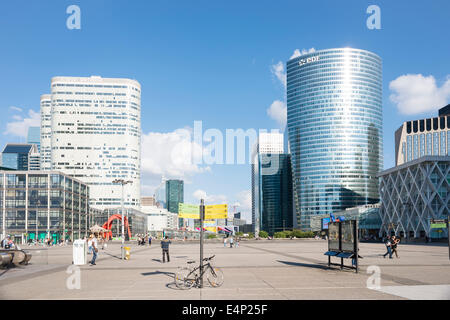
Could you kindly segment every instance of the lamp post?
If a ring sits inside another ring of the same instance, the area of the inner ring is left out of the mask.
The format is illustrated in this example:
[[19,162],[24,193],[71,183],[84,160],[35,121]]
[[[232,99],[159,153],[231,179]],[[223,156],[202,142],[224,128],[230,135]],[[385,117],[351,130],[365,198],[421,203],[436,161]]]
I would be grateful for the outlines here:
[[121,240],[122,243],[121,248],[121,259],[124,260],[124,237],[125,239],[124,232],[124,185],[129,184],[127,183],[132,183],[132,181],[126,181],[122,179],[115,179],[115,180],[111,182],[114,184],[120,184],[122,188],[121,189],[121,213],[122,219],[121,235],[122,233]]

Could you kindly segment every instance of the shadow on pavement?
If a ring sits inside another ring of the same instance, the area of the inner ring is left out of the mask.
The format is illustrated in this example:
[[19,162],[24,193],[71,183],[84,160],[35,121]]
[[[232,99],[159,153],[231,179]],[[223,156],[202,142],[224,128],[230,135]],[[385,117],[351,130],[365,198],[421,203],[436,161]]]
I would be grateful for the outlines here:
[[155,271],[153,272],[140,273],[143,274],[141,275],[148,276],[153,275],[164,274],[172,278],[174,278],[175,274],[176,273],[171,272]]
[[304,263],[293,262],[287,261],[282,261],[278,260],[276,261],[287,265],[294,266],[303,267],[320,269],[325,270],[330,270],[327,265],[310,264]]

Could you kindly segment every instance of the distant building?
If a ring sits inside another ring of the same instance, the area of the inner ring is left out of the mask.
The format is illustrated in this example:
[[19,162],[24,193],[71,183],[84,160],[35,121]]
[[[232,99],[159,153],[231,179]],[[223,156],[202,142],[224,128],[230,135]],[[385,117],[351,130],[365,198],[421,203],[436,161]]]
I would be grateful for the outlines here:
[[166,201],[166,180],[164,176],[163,176],[159,185],[156,189],[155,192],[154,197],[156,201],[156,206],[160,207],[161,208],[167,208]]
[[156,202],[154,197],[150,196],[143,196],[145,197],[141,197],[141,207],[144,206],[156,206]]
[[[181,180],[166,180],[166,201],[167,209],[169,212],[176,213],[180,212],[178,211],[179,203],[184,203],[184,182]],[[179,223],[178,227],[186,227],[187,219],[180,218],[178,222]]]
[[181,180],[167,180],[166,183],[166,196],[167,208],[169,212],[178,213],[178,207],[179,203],[183,203],[184,199],[184,182]]
[[27,143],[30,144],[36,144],[38,149],[38,154],[40,151],[40,127],[30,127],[28,128],[27,139]]
[[4,149],[2,153],[2,166],[10,169],[23,171],[27,171],[32,169],[39,170],[39,164],[36,164],[36,156],[38,153],[37,145],[33,144],[7,144]]
[[395,153],[397,166],[413,160],[418,159],[424,156],[443,156],[450,155],[450,104],[439,110],[439,117],[404,122],[401,126],[395,133]]
[[170,213],[167,209],[161,208],[156,207],[158,206],[141,206],[141,211],[147,215],[147,227],[149,232],[156,232],[163,231],[166,229],[178,229],[178,214],[174,213]]
[[291,158],[289,154],[284,154],[283,134],[277,133],[260,134],[256,148],[255,160],[252,166],[252,212],[254,228],[255,233],[264,230],[270,234],[287,229],[292,229],[294,220],[292,194],[293,196],[292,180]]

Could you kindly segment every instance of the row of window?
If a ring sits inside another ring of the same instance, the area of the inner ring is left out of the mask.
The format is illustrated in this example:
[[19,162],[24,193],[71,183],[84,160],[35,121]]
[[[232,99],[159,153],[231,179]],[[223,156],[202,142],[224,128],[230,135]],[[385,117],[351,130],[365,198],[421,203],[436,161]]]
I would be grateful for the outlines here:
[[444,131],[424,134],[408,135],[406,138],[406,142],[402,142],[402,148],[403,162],[411,161],[427,155],[432,156],[430,155],[439,156],[450,155],[450,130]]

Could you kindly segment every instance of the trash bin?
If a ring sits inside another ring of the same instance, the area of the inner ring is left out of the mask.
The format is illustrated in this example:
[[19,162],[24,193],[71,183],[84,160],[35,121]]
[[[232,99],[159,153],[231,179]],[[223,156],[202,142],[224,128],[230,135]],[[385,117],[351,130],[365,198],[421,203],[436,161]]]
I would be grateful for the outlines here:
[[124,247],[125,253],[125,259],[128,260],[130,259],[130,252],[131,248],[129,247]]
[[73,246],[73,264],[76,265],[83,265],[87,264],[87,242],[81,239],[79,239],[74,241]]

